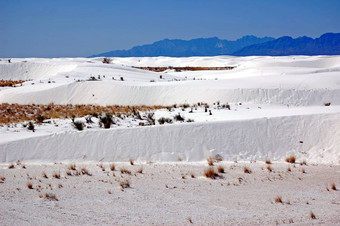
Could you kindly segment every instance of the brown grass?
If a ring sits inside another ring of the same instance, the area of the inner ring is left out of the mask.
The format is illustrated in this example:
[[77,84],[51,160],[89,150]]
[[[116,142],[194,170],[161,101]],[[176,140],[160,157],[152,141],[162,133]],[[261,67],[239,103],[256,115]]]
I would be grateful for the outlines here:
[[58,188],[62,188],[64,186],[62,184],[58,184]]
[[331,188],[333,190],[337,190],[335,183],[332,183]]
[[59,179],[60,179],[60,171],[59,173],[55,172],[53,175],[54,178]]
[[110,168],[112,172],[113,171],[115,170],[115,164],[110,164]]
[[129,161],[130,163],[130,165],[134,165],[134,161],[131,157]]
[[246,167],[244,167],[244,173],[251,174],[252,172],[252,170],[250,168]]
[[224,173],[225,171],[224,167],[222,166],[218,166],[217,171],[220,173]]
[[208,178],[214,179],[218,176],[213,167],[211,167],[207,168],[204,172],[204,175]]
[[281,196],[277,196],[274,201],[276,202],[274,203],[283,203],[282,198]]
[[215,162],[219,162],[223,160],[222,157],[208,157],[207,160],[209,166],[213,166]]
[[271,164],[271,161],[268,159],[266,159],[265,162],[267,164]]
[[301,170],[302,173],[306,173],[305,169],[303,167]]
[[287,172],[291,172],[291,169],[288,165]]
[[141,167],[137,172],[137,173],[142,174],[143,174],[143,167]]
[[48,179],[48,177],[46,173],[44,171],[42,174],[42,177]]
[[306,160],[302,160],[304,161],[300,162],[301,167],[303,165],[307,165]]
[[127,174],[131,175],[131,171],[127,169],[123,168],[121,168],[120,171],[122,174]]
[[70,164],[68,167],[69,170],[76,170],[76,165],[74,164]]
[[121,180],[120,185],[122,189],[127,188],[131,187],[130,186],[130,181],[128,180],[123,180],[125,181],[122,181]]
[[312,219],[316,219],[316,216],[315,215],[311,210],[310,215],[311,220]]
[[27,186],[29,189],[33,189],[33,184],[29,182],[28,184],[27,182]]
[[296,161],[296,157],[293,155],[290,156],[285,159],[287,161],[285,162],[291,163],[295,163]]
[[26,121],[37,121],[38,116],[43,117],[46,119],[57,118],[63,119],[75,117],[82,117],[96,113],[100,115],[101,113],[110,114],[116,115],[117,114],[123,113],[127,115],[133,115],[133,111],[148,111],[155,110],[163,108],[167,108],[167,106],[147,106],[143,105],[139,106],[121,106],[115,105],[109,106],[87,105],[59,105],[51,103],[52,104],[44,105],[35,104],[27,105],[2,103],[0,106],[0,124],[15,123]]
[[9,165],[8,168],[11,169],[15,168],[15,165],[13,163]]
[[88,170],[84,167],[80,169],[80,173],[83,175],[93,176],[91,175],[93,174],[90,174]]
[[18,84],[24,83],[25,82],[30,80],[0,80],[0,87],[14,87]]
[[66,173],[68,176],[72,176],[72,172],[69,170],[67,170]]
[[272,172],[272,169],[270,165],[268,165],[267,168],[268,171],[271,172]]
[[55,194],[47,193],[45,193],[45,198],[49,200],[56,201],[58,201],[58,199]]
[[4,182],[6,179],[5,177],[0,177],[0,181]]

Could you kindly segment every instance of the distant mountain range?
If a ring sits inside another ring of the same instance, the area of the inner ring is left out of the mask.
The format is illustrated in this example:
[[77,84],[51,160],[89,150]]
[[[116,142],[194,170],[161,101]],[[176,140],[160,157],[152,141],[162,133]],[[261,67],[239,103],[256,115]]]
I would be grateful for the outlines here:
[[176,39],[172,40],[166,39],[147,45],[133,47],[132,49],[126,50],[117,50],[94,55],[89,57],[145,57],[163,56],[178,57],[203,56],[232,55],[237,56],[247,56],[258,55],[265,56],[306,55],[340,55],[340,33],[327,33],[315,39],[305,36],[294,39],[288,36],[283,37],[276,39],[269,37],[260,38],[253,36],[245,36],[235,41],[222,40],[215,37],[213,38],[203,38],[188,40],[189,41]]

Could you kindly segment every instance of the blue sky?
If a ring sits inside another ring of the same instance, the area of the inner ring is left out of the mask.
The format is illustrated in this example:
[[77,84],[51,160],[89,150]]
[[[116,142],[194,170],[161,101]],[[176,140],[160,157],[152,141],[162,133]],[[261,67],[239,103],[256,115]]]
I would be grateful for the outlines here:
[[166,38],[173,39],[190,39],[204,37],[218,37],[222,39],[234,40],[245,35],[270,36],[275,38],[288,35],[293,37],[304,36],[317,37],[327,32],[340,32],[340,0],[199,0],[107,0],[0,0],[0,57],[68,57],[85,56],[118,49],[128,49],[136,45],[149,44]]

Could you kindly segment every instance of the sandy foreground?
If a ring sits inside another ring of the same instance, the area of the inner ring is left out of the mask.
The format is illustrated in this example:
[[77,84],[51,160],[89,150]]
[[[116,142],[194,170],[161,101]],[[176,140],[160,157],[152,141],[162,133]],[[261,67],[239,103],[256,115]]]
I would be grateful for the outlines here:
[[[273,162],[269,164],[258,162],[220,162],[213,165],[217,173],[218,166],[223,166],[225,173],[219,173],[215,180],[204,176],[204,172],[208,167],[207,162],[187,163],[183,162],[167,163],[143,163],[135,162],[133,166],[128,163],[114,163],[115,168],[112,172],[110,167],[113,163],[75,163],[76,170],[69,169],[70,163],[55,163],[49,164],[17,163],[10,169],[8,163],[1,163],[0,168],[0,225],[23,225],[28,224],[45,225],[66,224],[89,225],[93,224],[122,225],[188,225],[192,224],[201,225],[266,225],[285,224],[308,225],[314,224],[339,225],[340,221],[340,165],[305,165]],[[244,167],[248,167],[252,173],[244,173]],[[121,173],[121,169],[126,169],[132,173]],[[333,183],[337,186],[336,190],[331,189]],[[311,219],[311,212],[315,215],[316,219]],[[60,179],[53,176],[60,173]],[[267,169],[268,165],[272,168],[271,172]],[[124,187],[128,181],[130,187]],[[32,190],[27,186],[32,183]],[[82,169],[85,175],[80,174]],[[48,178],[43,177],[44,172]],[[282,201],[276,199],[281,197]]]

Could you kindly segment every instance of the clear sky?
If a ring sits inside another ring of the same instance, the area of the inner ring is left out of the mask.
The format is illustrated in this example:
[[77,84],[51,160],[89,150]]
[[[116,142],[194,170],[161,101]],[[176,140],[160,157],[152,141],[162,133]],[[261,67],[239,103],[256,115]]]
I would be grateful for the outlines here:
[[172,39],[189,39],[205,37],[217,37],[221,39],[235,40],[245,35],[254,35],[259,37],[270,36],[276,38],[287,35],[293,37],[304,36],[317,37],[327,32],[340,32],[340,0],[166,0],[26,0],[0,0],[0,57],[66,57],[87,56],[117,49],[128,49],[136,45],[150,44],[156,41],[167,38]]

